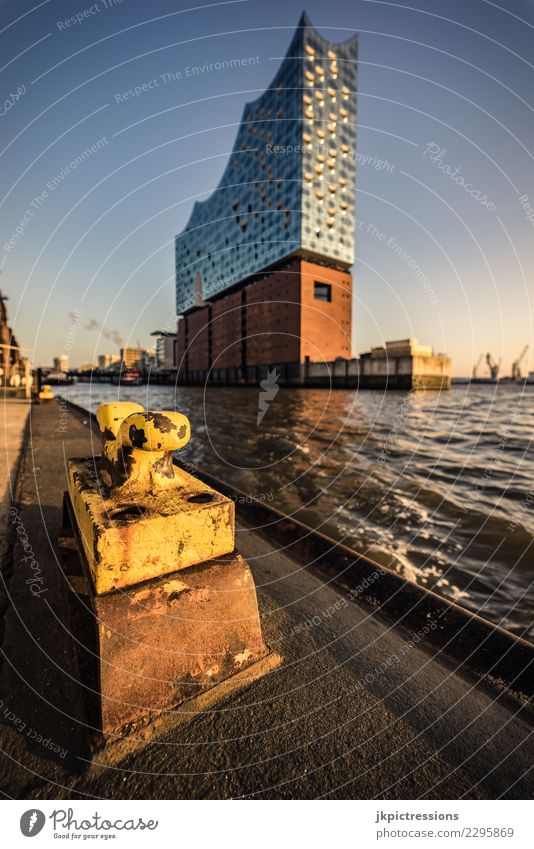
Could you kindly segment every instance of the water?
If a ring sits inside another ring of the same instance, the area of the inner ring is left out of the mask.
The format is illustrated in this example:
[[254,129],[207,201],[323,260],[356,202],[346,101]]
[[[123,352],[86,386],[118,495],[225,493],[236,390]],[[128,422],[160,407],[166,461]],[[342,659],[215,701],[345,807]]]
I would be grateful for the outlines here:
[[531,441],[534,423],[534,387],[481,385],[453,387],[450,392],[388,393],[346,390],[280,389],[258,427],[257,423],[259,388],[141,387],[79,384],[65,389],[64,396],[94,411],[101,401],[134,400],[151,409],[179,409],[191,418],[193,438],[183,453],[184,459],[258,497],[361,552],[512,631],[534,639],[532,582],[534,577],[534,467]]

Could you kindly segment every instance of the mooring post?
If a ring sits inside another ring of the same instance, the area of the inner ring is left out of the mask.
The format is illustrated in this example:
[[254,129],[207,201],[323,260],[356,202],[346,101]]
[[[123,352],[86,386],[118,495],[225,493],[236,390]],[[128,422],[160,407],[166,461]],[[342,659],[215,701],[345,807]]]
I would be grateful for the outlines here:
[[96,413],[102,440],[102,456],[68,461],[68,499],[83,560],[94,617],[96,652],[99,668],[100,727],[107,735],[180,703],[221,682],[269,654],[262,637],[253,577],[246,561],[235,549],[235,503],[174,464],[172,454],[190,441],[189,419],[177,412],[150,412],[133,403],[102,404]]

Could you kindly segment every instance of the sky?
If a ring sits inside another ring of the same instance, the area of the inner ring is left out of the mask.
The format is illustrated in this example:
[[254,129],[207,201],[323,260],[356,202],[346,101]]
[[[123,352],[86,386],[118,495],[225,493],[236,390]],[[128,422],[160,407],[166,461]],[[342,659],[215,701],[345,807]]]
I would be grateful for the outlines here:
[[[400,3],[373,0],[285,1],[238,0],[216,3],[126,0],[2,2],[0,6],[1,71],[0,116],[0,284],[19,343],[31,349],[34,364],[47,364],[67,349],[73,365],[96,361],[98,353],[117,353],[119,343],[149,345],[153,329],[174,329],[174,236],[186,226],[195,198],[204,198],[216,188],[230,154],[245,102],[255,99],[271,83],[304,7],[320,34],[336,42],[359,32],[357,148],[356,259],[354,270],[353,349],[356,354],[388,340],[413,336],[452,357],[454,375],[468,375],[479,356],[489,351],[507,373],[525,345],[531,346],[522,366],[534,368],[532,316],[534,209],[534,63],[534,3],[511,0],[505,6],[484,0]],[[210,72],[209,64],[242,57],[259,57],[255,63]]]

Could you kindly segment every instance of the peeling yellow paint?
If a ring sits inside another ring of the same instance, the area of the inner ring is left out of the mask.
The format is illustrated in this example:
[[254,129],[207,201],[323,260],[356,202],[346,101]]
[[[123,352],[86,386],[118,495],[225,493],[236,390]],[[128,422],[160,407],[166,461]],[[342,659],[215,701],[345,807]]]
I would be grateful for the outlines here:
[[239,653],[234,656],[234,665],[240,667],[253,655],[249,649],[245,649]]
[[[232,552],[235,544],[235,507],[232,501],[172,464],[171,451],[187,443],[191,431],[186,416],[171,412],[146,413],[139,404],[103,404],[96,414],[102,433],[104,466],[97,475],[93,458],[68,461],[68,489],[75,513],[83,548],[97,595],[123,588]],[[107,478],[118,480],[125,471],[130,475],[116,485],[106,486]]]

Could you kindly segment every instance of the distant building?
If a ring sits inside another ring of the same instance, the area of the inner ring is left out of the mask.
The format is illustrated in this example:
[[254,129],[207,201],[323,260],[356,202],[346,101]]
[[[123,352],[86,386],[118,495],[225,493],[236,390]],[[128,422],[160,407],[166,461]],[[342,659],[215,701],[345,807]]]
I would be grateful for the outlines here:
[[235,369],[244,377],[258,366],[331,360],[351,356],[352,265],[354,260],[354,214],[356,159],[356,91],[357,35],[341,43],[333,43],[320,36],[304,13],[286,55],[271,85],[258,99],[246,105],[232,154],[218,187],[208,199],[195,203],[188,225],[176,239],[176,312],[184,318],[178,323],[177,362],[181,374],[197,380],[208,375],[218,380],[218,370]]
[[147,349],[142,351],[141,360],[141,372],[147,373],[151,371],[157,367],[156,349]]
[[404,340],[387,342],[385,346],[373,348],[370,352],[361,355],[359,361],[359,388],[422,389],[449,389],[451,385],[452,368],[450,357],[441,353],[435,354],[431,346],[420,345],[416,339],[410,338]]
[[137,347],[135,348],[129,347],[120,349],[120,361],[122,369],[132,369],[147,372],[156,366],[156,354],[155,349],[145,349]]
[[107,354],[103,354],[98,356],[98,368],[103,370],[108,368],[111,366],[119,363],[121,359],[119,355]]
[[92,363],[86,363],[79,366],[78,369],[79,372],[89,372],[94,370],[97,368],[96,364]]
[[156,337],[156,362],[157,368],[161,369],[170,370],[176,367],[176,350],[177,338],[175,332],[163,331],[154,331],[151,335]]
[[142,360],[143,349],[135,347],[120,348],[120,362],[123,367],[128,368],[140,368]]
[[417,339],[410,337],[409,339],[386,342],[385,347],[376,347],[371,349],[370,356],[374,359],[384,359],[407,356],[412,357],[416,356],[427,357],[433,355],[433,350],[431,346],[420,345]]
[[12,331],[8,324],[7,313],[5,302],[8,298],[0,292],[0,385],[9,383],[10,379],[21,372],[22,368],[21,358],[17,343]]
[[56,371],[63,372],[67,372],[69,369],[69,356],[66,354],[62,354],[57,357],[53,357],[53,366]]

